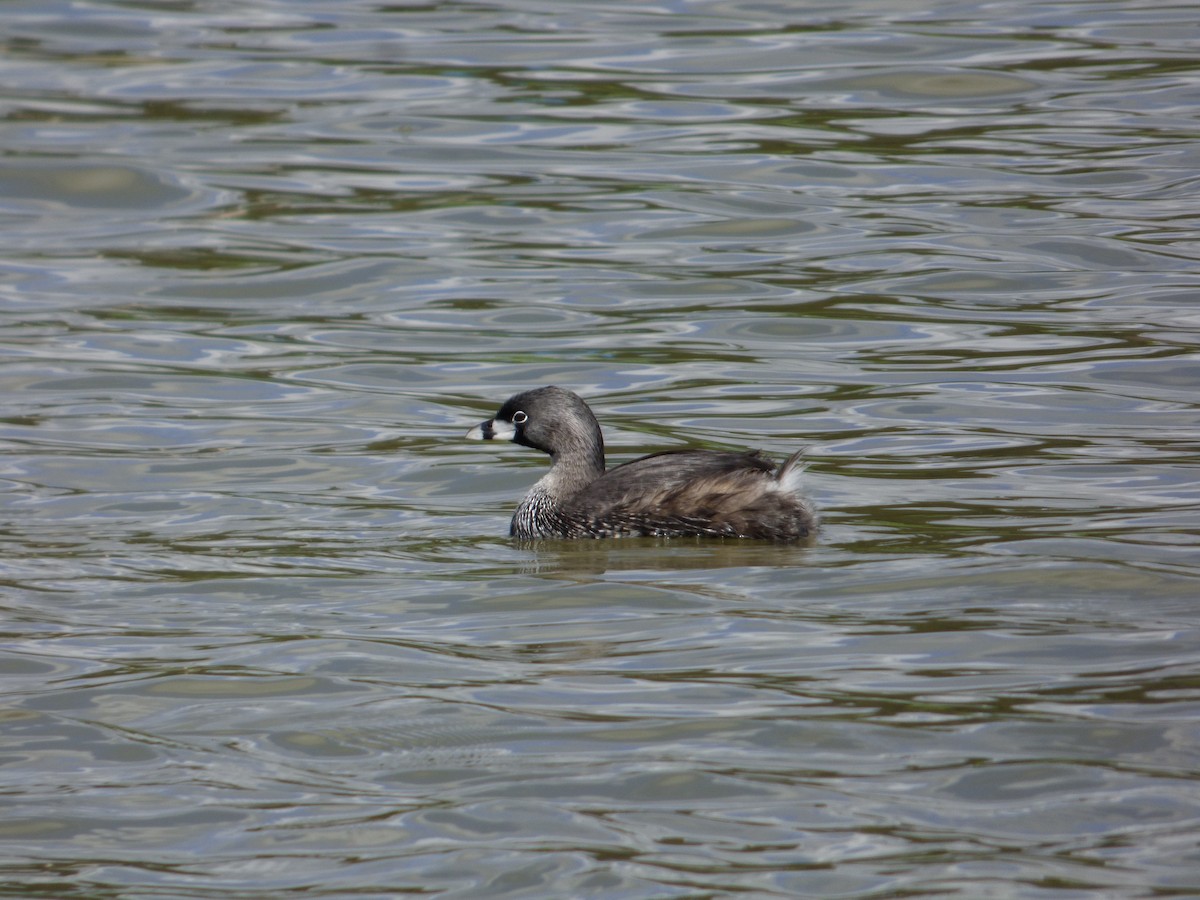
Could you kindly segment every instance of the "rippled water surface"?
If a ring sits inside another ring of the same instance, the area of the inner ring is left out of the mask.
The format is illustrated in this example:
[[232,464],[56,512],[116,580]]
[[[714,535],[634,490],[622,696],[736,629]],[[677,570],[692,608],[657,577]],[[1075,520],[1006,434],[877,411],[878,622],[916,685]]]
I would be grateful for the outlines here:
[[[1188,2],[553,2],[14,2],[0,16],[0,356],[3,552],[0,556],[0,895],[66,898],[217,897],[1162,897],[1200,894],[1200,195],[1200,17]],[[759,447],[778,458],[807,445],[809,488],[825,519],[815,547],[663,540],[513,545],[506,519],[547,460],[518,446],[466,443],[462,435],[513,391],[553,382],[593,402],[615,459],[672,446]]]

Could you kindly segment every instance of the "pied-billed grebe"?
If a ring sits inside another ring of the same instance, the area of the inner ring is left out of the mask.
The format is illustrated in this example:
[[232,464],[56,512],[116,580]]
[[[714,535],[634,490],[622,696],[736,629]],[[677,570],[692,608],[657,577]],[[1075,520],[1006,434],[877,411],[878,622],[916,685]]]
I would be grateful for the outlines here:
[[806,539],[816,530],[816,516],[809,502],[799,494],[799,451],[778,466],[757,451],[743,453],[693,449],[656,453],[606,471],[602,430],[588,405],[575,393],[550,385],[510,397],[494,417],[469,430],[469,439],[509,440],[550,454],[551,468],[522,501],[511,522],[510,535],[520,538],[616,537],[629,535],[742,537],[788,542]]

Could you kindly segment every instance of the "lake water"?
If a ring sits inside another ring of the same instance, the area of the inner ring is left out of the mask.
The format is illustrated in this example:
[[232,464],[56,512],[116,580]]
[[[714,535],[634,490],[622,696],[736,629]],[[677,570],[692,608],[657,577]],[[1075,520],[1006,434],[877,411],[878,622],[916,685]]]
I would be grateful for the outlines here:
[[[842,2],[145,2],[13,0],[0,16],[0,316],[0,479],[4,548],[0,561],[0,896],[61,898],[506,897],[1132,898],[1200,895],[1200,17],[1194,3],[853,0]],[[512,392],[552,382],[581,392],[603,421],[612,460],[679,445],[809,452],[808,487],[825,520],[814,547],[689,540],[511,543],[507,518],[547,461],[527,448],[462,440]]]

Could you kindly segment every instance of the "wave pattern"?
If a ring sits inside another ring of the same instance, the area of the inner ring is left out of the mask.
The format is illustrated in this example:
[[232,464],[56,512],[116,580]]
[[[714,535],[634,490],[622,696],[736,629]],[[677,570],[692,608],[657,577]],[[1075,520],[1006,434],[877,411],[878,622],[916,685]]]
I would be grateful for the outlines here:
[[[787,2],[306,4],[137,3],[7,3],[1,25],[5,154],[0,160],[0,471],[3,597],[0,871],[10,891],[63,897],[392,896],[419,891],[450,897],[1153,896],[1199,892],[1196,720],[1199,692],[1200,261],[1194,3]],[[463,431],[515,390],[556,381],[594,401],[614,458],[689,443],[787,453],[803,445],[826,528],[813,549],[660,541],[512,546],[506,516],[545,464],[523,449],[460,443]]]

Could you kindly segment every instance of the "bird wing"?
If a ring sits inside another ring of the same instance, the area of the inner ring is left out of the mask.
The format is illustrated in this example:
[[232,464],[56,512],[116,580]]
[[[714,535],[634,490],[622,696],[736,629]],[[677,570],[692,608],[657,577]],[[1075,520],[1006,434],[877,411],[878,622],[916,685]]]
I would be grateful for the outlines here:
[[761,514],[760,506],[767,494],[776,492],[775,464],[757,453],[681,450],[654,454],[612,469],[572,497],[565,506],[592,521],[635,532],[666,534],[684,532],[732,535],[747,527],[747,520]]

